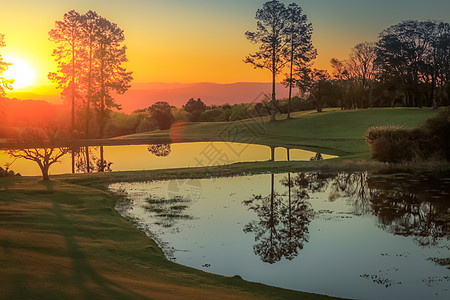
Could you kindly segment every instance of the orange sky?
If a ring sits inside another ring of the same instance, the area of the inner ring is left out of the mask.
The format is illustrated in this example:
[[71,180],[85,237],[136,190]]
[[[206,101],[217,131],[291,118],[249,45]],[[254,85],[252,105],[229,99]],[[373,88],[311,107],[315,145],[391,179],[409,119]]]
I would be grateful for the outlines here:
[[[0,51],[3,56],[16,57],[28,62],[37,72],[35,85],[17,91],[44,93],[49,91],[38,90],[35,86],[50,85],[46,75],[55,68],[51,54],[54,44],[48,40],[48,32],[54,25],[55,20],[61,19],[64,13],[72,9],[83,13],[90,9],[116,23],[124,30],[128,49],[128,69],[134,72],[135,82],[215,82],[222,83],[243,82],[270,82],[269,71],[256,70],[242,62],[243,58],[256,48],[245,39],[244,33],[248,30],[255,30],[256,22],[254,18],[256,11],[266,1],[254,0],[250,1],[234,0],[223,1],[215,0],[173,0],[169,1],[155,0],[102,0],[94,1],[16,0],[2,3],[0,23],[0,33],[4,34],[7,46]],[[375,41],[380,31],[405,19],[432,19],[449,21],[450,2],[442,0],[421,1],[417,0],[383,0],[377,1],[355,0],[306,0],[297,2],[308,16],[314,27],[313,42],[319,54],[315,67],[328,68],[331,57],[345,58],[356,43],[364,41]],[[281,1],[287,4],[293,1]]]

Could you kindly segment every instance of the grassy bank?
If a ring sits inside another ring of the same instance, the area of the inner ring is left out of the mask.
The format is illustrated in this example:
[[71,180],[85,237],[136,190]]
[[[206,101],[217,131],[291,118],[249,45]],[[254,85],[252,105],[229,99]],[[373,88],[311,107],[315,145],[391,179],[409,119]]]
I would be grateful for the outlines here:
[[137,134],[121,137],[115,140],[141,141],[145,140],[158,143],[175,142],[218,141],[247,142],[273,146],[296,147],[339,156],[352,159],[366,158],[370,156],[369,149],[364,140],[364,133],[370,126],[393,125],[404,125],[411,128],[417,126],[425,120],[435,115],[436,112],[428,108],[385,108],[381,109],[367,109],[347,111],[343,111],[336,109],[328,109],[321,113],[312,111],[292,113],[292,119],[286,121],[284,115],[278,116],[279,121],[269,122],[267,117],[263,118],[249,119],[237,122],[205,122],[176,124],[169,130]]
[[22,177],[1,178],[0,183],[0,291],[3,299],[60,299],[64,298],[103,299],[137,299],[146,298],[169,299],[224,299],[287,298],[320,299],[324,296],[291,291],[248,282],[236,277],[229,278],[211,274],[179,265],[166,260],[157,245],[114,210],[114,206],[118,198],[105,191],[103,183],[110,180],[103,175],[60,176],[55,181],[43,182],[34,177]]

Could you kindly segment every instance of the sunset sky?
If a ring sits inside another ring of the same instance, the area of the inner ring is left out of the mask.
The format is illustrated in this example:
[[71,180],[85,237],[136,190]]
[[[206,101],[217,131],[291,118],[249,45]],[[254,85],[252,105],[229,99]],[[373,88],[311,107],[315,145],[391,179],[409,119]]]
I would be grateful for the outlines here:
[[[47,79],[48,72],[56,70],[51,55],[54,44],[48,40],[48,31],[53,28],[55,20],[60,20],[65,12],[74,9],[84,14],[89,9],[95,11],[121,27],[125,33],[129,62],[126,67],[134,73],[135,82],[179,82],[183,83],[202,82],[230,83],[235,82],[270,82],[269,71],[255,70],[241,61],[249,53],[255,50],[255,46],[247,41],[243,33],[248,30],[256,30],[255,12],[259,9],[266,0],[192,0],[188,1],[182,0],[95,0],[58,1],[54,0],[16,0],[2,2],[0,22],[0,33],[5,35],[6,47],[0,49],[0,53],[8,60],[19,60],[30,66],[36,72],[32,85],[21,89],[25,91],[38,92],[37,86],[51,84]],[[306,0],[294,1],[303,8],[314,28],[313,41],[319,54],[315,67],[328,68],[331,57],[345,58],[356,43],[364,41],[375,41],[378,35],[383,29],[407,19],[450,21],[450,0],[339,0]],[[287,4],[293,1],[281,1]]]

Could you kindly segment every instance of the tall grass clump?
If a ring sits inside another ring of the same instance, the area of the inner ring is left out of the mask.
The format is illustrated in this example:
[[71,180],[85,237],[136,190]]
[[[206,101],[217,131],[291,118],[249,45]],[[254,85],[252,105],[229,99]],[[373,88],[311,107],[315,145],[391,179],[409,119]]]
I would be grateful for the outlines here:
[[415,161],[446,160],[450,161],[450,146],[449,142],[450,130],[450,110],[446,108],[439,111],[436,116],[427,120],[423,126],[413,129],[409,129],[403,126],[382,126],[370,127],[365,134],[365,138],[370,147],[373,159],[384,162],[397,163]]

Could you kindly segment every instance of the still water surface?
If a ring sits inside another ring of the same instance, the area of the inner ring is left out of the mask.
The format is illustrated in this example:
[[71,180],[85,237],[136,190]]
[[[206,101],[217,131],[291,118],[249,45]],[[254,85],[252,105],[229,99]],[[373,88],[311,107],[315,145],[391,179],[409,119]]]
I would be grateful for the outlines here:
[[[104,158],[107,163],[111,163],[111,171],[151,170],[158,169],[211,166],[228,164],[238,162],[244,162],[263,161],[271,159],[271,148],[267,146],[251,144],[220,142],[195,142],[193,143],[179,143],[159,145],[136,145],[114,146],[103,146]],[[12,163],[10,169],[27,176],[41,175],[40,170],[36,163],[28,160],[11,158],[4,151],[0,151],[0,165],[4,168],[6,163]],[[299,149],[289,149],[278,147],[274,149],[274,160],[279,161],[287,161],[289,151],[289,160],[308,160],[317,153]],[[50,166],[50,175],[71,173],[71,154],[62,157],[62,162]],[[86,147],[82,147],[80,152],[75,153],[76,172],[85,172],[85,164],[86,158],[85,151]],[[90,157],[90,165],[95,166],[100,156],[100,147],[89,147]],[[324,159],[335,157],[323,154]]]
[[411,177],[407,175],[388,176],[372,176],[366,173],[345,173],[331,174],[309,173],[288,173],[195,180],[176,180],[141,183],[117,183],[110,186],[110,190],[126,194],[129,200],[117,207],[123,215],[131,219],[160,245],[168,257],[182,264],[214,273],[230,276],[239,275],[245,279],[291,289],[343,297],[366,299],[450,299],[450,232],[449,213],[450,178]]

